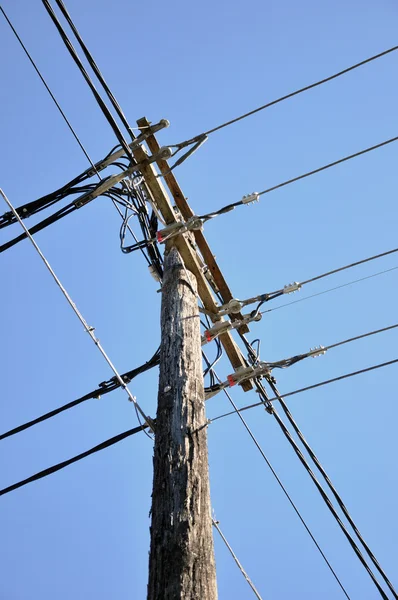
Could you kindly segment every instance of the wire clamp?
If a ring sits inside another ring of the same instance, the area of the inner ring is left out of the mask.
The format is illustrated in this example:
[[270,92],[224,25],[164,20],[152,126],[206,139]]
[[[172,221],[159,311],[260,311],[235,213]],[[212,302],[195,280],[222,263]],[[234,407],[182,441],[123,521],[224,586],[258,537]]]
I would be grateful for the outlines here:
[[249,366],[250,367],[240,367],[233,373],[227,376],[227,378],[230,388],[252,377],[254,372],[255,371],[253,367]]
[[324,346],[320,345],[320,346],[312,348],[311,348],[309,354],[308,352],[308,356],[310,356],[314,358],[322,355],[326,354],[326,349]]
[[242,204],[249,204],[257,201],[258,203],[259,199],[259,193],[255,192],[252,193],[247,195],[244,195],[241,200]]
[[283,294],[288,294],[293,293],[300,290],[302,286],[299,282],[293,282],[289,284],[284,286],[283,290]]
[[221,306],[218,313],[220,316],[230,314],[230,313],[235,314],[239,313],[243,307],[243,304],[238,299],[232,298],[228,303]]

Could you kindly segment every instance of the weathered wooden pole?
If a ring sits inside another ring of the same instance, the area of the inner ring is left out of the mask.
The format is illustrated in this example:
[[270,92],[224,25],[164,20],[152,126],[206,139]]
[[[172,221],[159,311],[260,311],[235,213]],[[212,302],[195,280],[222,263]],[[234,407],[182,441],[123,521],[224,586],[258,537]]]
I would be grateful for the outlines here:
[[151,543],[149,566],[148,600],[217,600],[217,594],[209,484],[207,438],[202,368],[200,327],[195,277],[184,269],[183,262],[176,248],[172,247],[165,256],[162,294],[160,375],[154,451],[154,473],[152,503]]

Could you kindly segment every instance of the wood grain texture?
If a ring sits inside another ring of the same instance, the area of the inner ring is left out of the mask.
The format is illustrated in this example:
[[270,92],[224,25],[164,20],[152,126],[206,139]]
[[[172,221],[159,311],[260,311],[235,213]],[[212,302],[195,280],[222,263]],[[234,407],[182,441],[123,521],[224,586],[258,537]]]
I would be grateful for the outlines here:
[[173,246],[165,257],[161,318],[162,331],[159,388],[154,455],[154,478],[152,500],[151,546],[149,568],[148,600],[217,600],[217,591],[212,529],[208,465],[207,436],[202,368],[199,315],[196,295],[196,283],[192,274],[187,275],[177,249]]
[[[199,295],[205,308],[212,313],[217,313],[217,307],[215,299],[207,281],[202,271],[197,254],[185,234],[177,236],[173,239],[173,243],[177,248],[184,262],[187,269],[193,273],[197,281]],[[162,214],[167,225],[178,221],[166,190],[161,180],[158,176],[153,164],[144,164],[139,168],[144,176],[147,188],[155,204]],[[234,369],[244,366],[246,366],[246,362],[239,348],[235,342],[230,332],[220,335],[220,340],[231,363]],[[142,146],[134,150],[134,156],[138,162],[144,162],[148,157]],[[242,383],[243,391],[248,391],[252,389],[253,385],[249,379]]]

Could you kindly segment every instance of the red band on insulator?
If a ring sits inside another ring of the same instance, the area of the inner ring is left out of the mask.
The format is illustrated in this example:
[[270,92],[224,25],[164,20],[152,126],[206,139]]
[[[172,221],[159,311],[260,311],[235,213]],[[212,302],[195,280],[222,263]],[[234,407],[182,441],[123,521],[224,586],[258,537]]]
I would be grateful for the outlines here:
[[164,241],[163,240],[162,232],[160,231],[158,231],[156,237],[157,237],[157,241],[160,242]]
[[210,331],[208,330],[205,331],[205,336],[208,342],[212,341],[212,336]]
[[227,379],[231,388],[232,387],[237,383],[234,378],[234,374],[233,376],[232,374],[227,376]]

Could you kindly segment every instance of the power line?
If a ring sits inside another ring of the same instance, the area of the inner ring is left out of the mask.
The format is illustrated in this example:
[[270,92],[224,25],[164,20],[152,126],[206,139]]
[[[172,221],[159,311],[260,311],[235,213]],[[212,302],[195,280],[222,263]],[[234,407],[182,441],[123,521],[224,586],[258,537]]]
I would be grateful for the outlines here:
[[325,354],[328,350],[368,337],[397,328],[398,324],[394,324],[386,327],[363,334],[326,346],[320,346],[313,348],[308,352],[295,355],[291,357],[277,361],[260,361],[253,349],[243,334],[239,332],[241,338],[249,351],[249,357],[252,364],[241,371],[237,370],[228,376],[226,381],[217,384],[205,389],[207,399],[211,398],[226,388],[234,386],[248,380],[252,380],[256,381],[259,377],[269,377],[274,368],[282,369],[287,368],[303,360],[312,357],[316,357]]
[[[234,409],[233,414],[237,414],[237,415],[254,443],[282,490],[310,537],[331,572],[347,598],[349,597],[344,587],[320,546],[306,523],[299,510],[295,504],[281,480],[277,474],[273,467],[253,433],[237,407],[231,396],[225,388],[224,392]],[[215,378],[220,382],[221,380],[213,369],[212,371]]]
[[62,39],[70,54],[83,76],[86,82],[89,86],[96,100],[119,142],[130,159],[135,161],[130,148],[114,118],[97,90],[80,59],[74,47],[65,32],[48,0],[42,0],[43,3],[49,15],[57,29]]
[[0,10],[14,34],[25,53],[42,82],[64,120],[79,146],[94,170],[96,171],[96,168],[94,164],[86,150],[78,136],[70,122],[59,104],[41,73],[32,57],[23,43],[22,40],[18,34],[9,18],[1,5],[0,6]]
[[[6,432],[0,435],[0,441],[23,431],[33,426],[53,417],[82,403],[90,399],[98,399],[102,396],[107,394],[119,388],[120,384],[115,376],[109,380],[100,383],[98,388],[81,397],[25,423]],[[121,377],[125,383],[129,383],[137,376],[158,365],[160,359],[159,348],[152,358],[142,365],[121,375]]]
[[[1,11],[12,31],[35,70],[57,108],[65,122],[90,164],[94,172],[89,174],[87,170],[82,176],[96,174],[99,180],[103,182],[103,180],[98,171],[101,167],[101,163],[94,164],[88,153],[84,147],[73,127],[67,117],[50,88],[25,45],[1,5],[0,8]],[[10,247],[25,237],[19,237],[0,247],[0,252]],[[81,178],[77,178],[62,188],[57,192],[60,192],[65,189],[78,182]],[[124,218],[114,198],[111,198],[112,202],[121,217]],[[152,264],[143,250],[141,251],[148,264]],[[127,228],[133,237],[135,236],[129,224]],[[43,226],[45,226],[54,222],[50,216],[49,218],[51,222]],[[51,204],[47,204],[42,208],[47,208]],[[56,220],[57,216],[53,215],[53,216]],[[134,139],[134,134],[132,134],[132,138]],[[65,216],[66,212],[61,215]],[[23,208],[27,208],[25,205]]]
[[352,154],[305,173],[258,192],[255,192],[249,196],[253,199],[248,200],[245,196],[242,200],[227,205],[216,211],[198,217],[204,221],[217,217],[235,209],[236,207],[248,204],[256,200],[260,196],[271,192],[295,182],[313,175],[342,163],[380,148],[397,141],[398,140],[398,136],[396,136],[380,143],[356,152]]
[[[361,551],[345,525],[338,514],[330,499],[315,475],[302,452],[283,421],[272,405],[272,414],[277,422],[285,437],[294,451],[313,482],[329,510],[339,526],[356,555],[367,572],[378,590],[383,600],[388,600],[388,598],[365,559]],[[255,383],[258,391],[263,398],[266,408],[269,404],[268,397],[261,383],[257,379]]]
[[259,195],[263,195],[302,179],[308,177],[342,163],[387,145],[394,142],[398,140],[398,136],[397,136],[365,149],[337,160],[324,166],[318,168],[296,177],[279,184],[266,189],[258,193]]
[[193,143],[201,137],[205,135],[209,135],[215,132],[250,116],[254,114],[286,100],[323,84],[337,78],[362,66],[397,50],[398,50],[398,46],[394,46],[378,54],[372,56],[366,59],[332,75],[290,93],[267,103],[253,110],[233,119],[219,125],[189,140],[188,143]]
[[101,84],[112,104],[120,119],[134,141],[135,136],[119,104],[110,89],[97,65],[74,24],[62,0],[56,0],[56,4],[57,4],[72,30],[86,57],[90,65]]
[[[340,164],[390,144],[398,140],[398,135],[382,142],[339,159],[328,164],[295,177],[263,190],[260,192],[254,192],[247,196],[243,196],[242,200],[229,204],[215,211],[198,216],[191,217],[191,219],[185,223],[179,223],[178,228],[174,230],[168,235],[167,239],[186,232],[188,230],[194,230],[199,228],[207,221],[216,217],[227,213],[242,205],[246,205],[258,200],[261,196],[323,171]],[[158,241],[166,241],[166,236],[165,238]],[[168,227],[163,231],[167,232]],[[148,240],[151,242],[155,240]]]
[[397,600],[398,597],[392,584],[360,532],[344,503],[341,497],[315,453],[305,438],[280,394],[275,384],[272,380],[268,380],[268,383],[275,395],[277,396],[283,411],[318,470],[321,474],[336,500],[343,513],[372,562],[377,569],[390,590]]
[[97,339],[94,333],[94,328],[89,326],[57,276],[42,252],[13,206],[1,188],[0,189],[0,193],[18,221],[48,270],[74,312],[90,337],[99,350],[103,357],[114,373],[118,381],[127,394],[130,401],[132,401],[143,418],[150,428],[152,428],[150,419],[145,414],[130,391],[101,345],[99,339]]
[[239,569],[245,579],[252,590],[254,594],[258,600],[262,600],[262,598],[252,582],[247,574],[227,540],[221,530],[219,526],[219,521],[213,518],[212,523],[215,528],[218,532],[221,538],[228,549]]
[[[398,363],[398,358],[393,360],[375,365],[330,379],[308,386],[289,392],[284,394],[284,398],[291,396],[314,389],[339,381],[346,379],[375,370]],[[238,409],[236,410],[240,413],[250,409],[265,405],[263,402],[257,402]],[[233,415],[237,411],[230,411],[230,412],[219,415],[211,419],[211,422]],[[268,399],[269,403],[280,399],[279,398],[275,396]]]
[[[260,302],[255,312],[258,313],[259,309],[264,303],[277,298],[283,295],[289,294],[300,290],[305,285],[330,276],[337,273],[392,254],[398,252],[398,248],[396,248],[343,266],[316,276],[301,282],[294,282],[278,290],[253,297],[243,300],[234,299],[225,305],[221,306],[217,314],[220,316],[236,312],[244,307],[256,302]],[[394,267],[385,271],[345,284],[346,285],[382,274],[398,267]],[[266,310],[261,313],[270,312]]]
[[390,326],[376,330],[350,338],[347,339],[336,343],[331,345],[325,346],[325,350],[326,350],[338,347],[345,344],[374,335],[397,328],[398,324],[395,324]]
[[306,301],[315,297],[329,293],[343,288],[378,276],[398,269],[398,265],[389,269],[375,273],[371,275],[360,278],[332,288],[295,300],[288,303],[283,304],[279,306],[261,311],[261,314],[269,313],[282,308],[287,307],[300,302]]
[[131,436],[144,430],[149,425],[143,425],[128,430],[109,439],[80,454],[41,471],[33,475],[28,478],[18,482],[1,490],[0,491],[0,496],[7,494],[32,482],[39,480],[60,470],[93,454],[109,447]]

